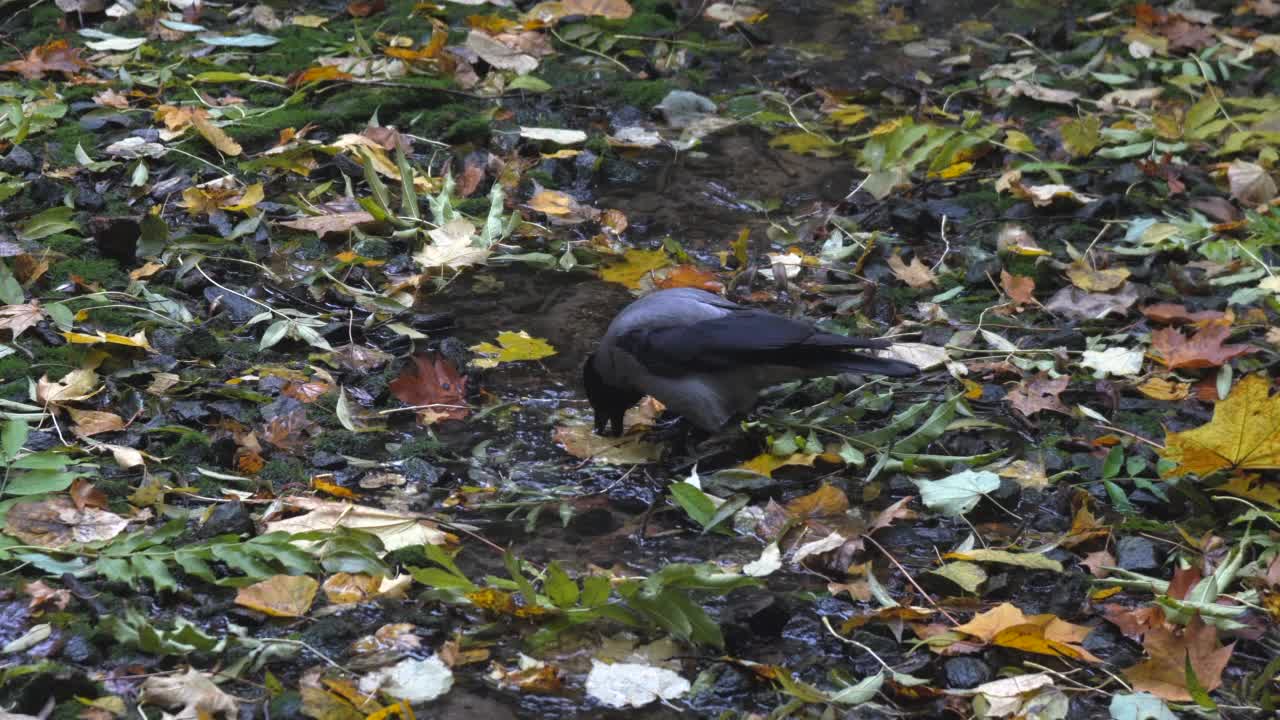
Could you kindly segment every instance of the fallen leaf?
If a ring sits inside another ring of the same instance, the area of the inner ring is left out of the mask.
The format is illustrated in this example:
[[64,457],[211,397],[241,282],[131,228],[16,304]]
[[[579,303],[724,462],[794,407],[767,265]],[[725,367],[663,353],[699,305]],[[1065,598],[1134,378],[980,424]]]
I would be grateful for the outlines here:
[[824,484],[813,492],[793,499],[786,504],[786,510],[795,517],[802,520],[817,517],[828,517],[840,515],[847,511],[850,505],[847,497],[843,491],[829,484]]
[[307,217],[291,221],[280,222],[279,225],[306,232],[313,232],[322,237],[327,234],[334,233],[341,234],[346,233],[359,225],[373,222],[374,218],[369,212],[357,211]]
[[628,249],[624,254],[622,261],[603,268],[599,271],[599,275],[604,281],[619,283],[633,289],[640,288],[642,280],[653,271],[671,265],[671,260],[663,249],[651,250]]
[[887,258],[887,263],[894,275],[911,287],[919,289],[933,286],[936,282],[936,277],[930,268],[924,265],[918,257],[913,257],[910,264],[905,263],[897,253]]
[[1261,470],[1280,469],[1280,396],[1270,395],[1270,380],[1263,374],[1250,374],[1235,384],[1227,398],[1217,403],[1210,422],[1195,429],[1167,434],[1163,456],[1176,464],[1165,476],[1194,473],[1203,477],[1222,469]]
[[631,465],[655,462],[661,457],[662,446],[644,440],[640,433],[626,434],[620,437],[605,437],[595,434],[592,425],[586,423],[556,426],[553,435],[553,440],[572,456],[586,460],[591,460],[614,465]]
[[1027,417],[1044,410],[1050,410],[1070,415],[1070,411],[1061,401],[1059,396],[1069,385],[1070,377],[1065,375],[1052,380],[1046,373],[1040,373],[1029,380],[1019,384],[1009,391],[1006,397],[1012,407]]
[[1237,159],[1231,163],[1227,170],[1227,176],[1231,195],[1243,205],[1249,207],[1259,207],[1269,203],[1277,196],[1277,184],[1265,168],[1257,164]]
[[501,331],[497,337],[497,345],[486,342],[469,347],[471,351],[484,356],[470,361],[469,366],[488,369],[504,363],[533,360],[537,360],[557,354],[556,350],[544,339],[530,336],[527,332]]
[[221,153],[231,156],[239,156],[242,152],[242,147],[219,127],[213,123],[207,111],[201,108],[192,114],[191,119],[192,124],[199,134]]
[[91,65],[80,57],[81,49],[71,48],[66,40],[56,40],[46,44],[32,48],[26,57],[0,65],[0,72],[15,72],[30,80],[38,80],[43,78],[46,73],[60,73],[68,77],[82,70],[90,69]]
[[1186,399],[1190,394],[1191,383],[1182,382],[1156,377],[1152,377],[1137,386],[1138,391],[1149,398],[1169,401]]
[[1017,607],[1009,603],[1004,603],[988,611],[977,615],[968,623],[955,627],[956,631],[972,635],[992,644],[1039,654],[1068,657],[1089,662],[1102,662],[1078,644],[1091,632],[1092,628],[1075,625],[1062,620],[1051,614],[1027,616]]
[[1232,332],[1225,322],[1215,322],[1199,329],[1189,338],[1176,328],[1162,328],[1151,333],[1152,350],[1158,355],[1159,361],[1171,370],[1219,367],[1237,357],[1257,351],[1256,347],[1246,344],[1223,345]]
[[456,269],[484,263],[491,253],[491,248],[474,246],[472,241],[475,236],[475,226],[464,218],[455,218],[443,226],[431,230],[427,233],[433,242],[426,244],[412,257],[425,268],[452,268]]
[[312,605],[320,583],[308,576],[275,575],[257,583],[239,589],[235,599],[236,604],[255,610],[274,617],[304,617]]
[[464,46],[477,54],[480,58],[493,67],[500,70],[513,70],[519,75],[528,74],[537,68],[539,63],[538,59],[532,55],[507,45],[487,34],[476,29],[469,32]]
[[1132,284],[1127,284],[1120,292],[1113,294],[1089,293],[1073,286],[1059,289],[1045,306],[1049,311],[1061,314],[1073,319],[1080,320],[1101,319],[1113,313],[1123,316],[1138,299],[1137,291]]
[[1023,306],[1037,304],[1034,297],[1035,281],[1032,277],[1011,274],[1002,269],[1001,274],[1001,287],[1019,309]]
[[441,354],[432,352],[413,356],[411,365],[406,366],[402,374],[389,384],[389,389],[393,396],[410,406],[431,410],[438,419],[463,420],[470,412],[466,398],[467,378]]
[[40,500],[20,502],[10,507],[5,519],[4,532],[28,544],[50,548],[61,548],[75,543],[79,544],[110,540],[126,529],[128,520],[114,513],[94,507],[77,508],[72,499],[65,496],[55,496]]
[[782,467],[793,465],[811,467],[818,456],[817,454],[795,453],[789,456],[781,457],[765,452],[741,464],[738,468],[771,477],[773,472]]
[[1174,325],[1188,323],[1194,323],[1198,324],[1227,319],[1227,314],[1220,311],[1201,311],[1191,312],[1184,305],[1169,303],[1159,303],[1142,308],[1141,312],[1151,321],[1157,323]]
[[[286,507],[305,510],[305,514],[268,522],[265,532],[303,533],[313,531],[332,531],[341,527],[361,530],[375,535],[382,541],[384,552],[392,552],[402,548],[426,544],[441,545],[449,541],[449,536],[438,529],[428,517],[413,513],[387,510],[344,502],[329,501],[305,496],[291,496],[285,503]],[[304,542],[294,541],[294,545],[305,546]]]
[[1165,625],[1154,626],[1146,632],[1143,643],[1149,659],[1124,671],[1125,676],[1137,690],[1144,690],[1168,701],[1183,702],[1194,700],[1187,686],[1186,666],[1189,660],[1197,681],[1206,690],[1211,692],[1222,685],[1222,674],[1232,655],[1235,644],[1223,646],[1219,644],[1216,627],[1204,623],[1197,614],[1183,628],[1176,632]]
[[592,666],[585,683],[586,694],[606,706],[614,708],[634,707],[638,708],[660,699],[666,701],[681,697],[691,689],[690,683],[678,674],[668,669],[635,663],[605,663],[592,658]]
[[239,708],[236,699],[223,691],[212,681],[211,676],[190,668],[184,675],[178,675],[149,677],[142,685],[139,704],[160,705],[166,707],[182,707],[172,716],[176,718],[221,717],[233,718],[238,716]]
[[90,437],[97,434],[122,430],[127,426],[122,417],[114,413],[104,411],[84,410],[73,408],[66,408],[75,426],[75,433],[82,437]]
[[1068,268],[1066,273],[1073,285],[1089,292],[1105,293],[1118,289],[1124,285],[1131,273],[1127,268],[1112,268],[1101,270],[1096,269],[1082,261],[1077,261]]
[[12,333],[12,339],[16,340],[24,330],[39,323],[45,314],[38,301],[33,301],[28,304],[7,305],[0,307],[0,329],[9,329]]

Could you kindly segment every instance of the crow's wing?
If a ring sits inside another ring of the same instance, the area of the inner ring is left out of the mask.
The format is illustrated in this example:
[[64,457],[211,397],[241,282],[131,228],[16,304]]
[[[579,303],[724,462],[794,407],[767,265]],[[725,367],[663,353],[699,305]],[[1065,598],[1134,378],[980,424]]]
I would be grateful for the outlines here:
[[[851,354],[849,350],[887,347],[888,343],[849,337],[819,331],[806,322],[794,320],[760,310],[744,308],[719,318],[684,325],[635,328],[618,338],[618,346],[656,375],[672,376],[703,372],[717,372],[753,365],[779,365],[817,369],[855,360],[870,361],[870,367],[846,369],[896,375],[915,374],[917,369],[909,364]],[[882,362],[883,370],[873,367]]]

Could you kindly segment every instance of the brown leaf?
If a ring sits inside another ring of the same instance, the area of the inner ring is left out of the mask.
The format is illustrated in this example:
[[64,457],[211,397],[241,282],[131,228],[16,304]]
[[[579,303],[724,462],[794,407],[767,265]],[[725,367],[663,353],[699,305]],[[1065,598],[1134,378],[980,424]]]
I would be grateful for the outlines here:
[[467,379],[442,354],[432,352],[412,356],[413,364],[406,366],[403,372],[389,386],[392,395],[408,405],[432,410],[441,419],[462,420],[469,414],[466,398]]
[[212,122],[207,111],[201,108],[193,112],[191,116],[191,123],[199,134],[203,137],[221,153],[232,156],[239,156],[242,152],[242,148],[238,143]]
[[374,218],[370,213],[362,211],[308,217],[279,223],[279,225],[306,232],[313,232],[322,237],[330,233],[346,233],[359,225],[373,222]]
[[1220,367],[1236,357],[1257,351],[1254,347],[1246,344],[1224,345],[1232,330],[1226,323],[1214,323],[1198,330],[1192,337],[1188,338],[1178,329],[1166,328],[1153,332],[1151,336],[1152,349],[1159,355],[1159,359],[1168,369]]
[[933,286],[936,281],[936,277],[930,268],[924,265],[918,257],[913,257],[910,264],[905,263],[896,253],[887,259],[887,263],[894,275],[911,287],[919,289]]
[[54,496],[44,500],[20,502],[11,507],[6,517],[5,532],[29,544],[52,548],[59,548],[75,543],[87,543],[114,538],[126,528],[128,521],[119,515],[96,508],[77,509],[70,497]]
[[42,610],[48,608],[55,608],[60,611],[65,610],[71,599],[71,594],[69,590],[50,587],[42,579],[28,583],[23,587],[23,591],[30,599],[28,608],[34,610]]
[[1070,410],[1059,400],[1059,395],[1068,387],[1070,379],[1067,375],[1052,380],[1045,372],[1040,374],[1018,385],[1008,392],[1007,398],[1011,406],[1027,417],[1044,410],[1050,410],[1070,415]]
[[1176,325],[1188,323],[1203,323],[1227,319],[1227,314],[1219,311],[1189,311],[1184,305],[1171,303],[1159,303],[1142,308],[1141,312],[1151,321],[1159,324]]
[[633,10],[627,0],[563,0],[560,4],[564,9],[565,16],[577,15],[596,16],[611,20],[626,20],[632,16]]
[[25,79],[34,80],[42,79],[46,73],[60,72],[65,76],[70,76],[81,70],[93,67],[80,57],[80,48],[72,49],[65,40],[57,40],[32,49],[25,58],[0,65],[0,72],[13,72],[22,75]]
[[0,329],[9,329],[12,333],[12,338],[16,340],[24,330],[39,323],[43,317],[44,312],[40,307],[38,301],[33,300],[30,304],[8,305],[0,307]]
[[118,431],[126,427],[126,422],[122,417],[114,413],[102,411],[82,410],[74,408],[66,408],[75,424],[75,433],[82,437],[89,437],[101,433]]
[[1186,667],[1188,659],[1200,685],[1210,693],[1222,685],[1222,674],[1232,655],[1234,644],[1223,646],[1219,644],[1216,628],[1205,624],[1197,614],[1184,628],[1176,632],[1164,626],[1153,627],[1145,634],[1144,643],[1149,659],[1124,671],[1124,676],[1131,681],[1135,690],[1147,691],[1167,701],[1184,702],[1193,699],[1187,686]]
[[264,425],[260,433],[262,439],[279,448],[286,450],[292,450],[299,449],[304,446],[316,425],[309,417],[305,407],[298,407],[291,411],[274,416]]
[[1001,287],[1020,310],[1023,305],[1035,305],[1036,301],[1034,297],[1035,282],[1033,278],[1027,276],[1013,275],[1002,269],[1001,274]]

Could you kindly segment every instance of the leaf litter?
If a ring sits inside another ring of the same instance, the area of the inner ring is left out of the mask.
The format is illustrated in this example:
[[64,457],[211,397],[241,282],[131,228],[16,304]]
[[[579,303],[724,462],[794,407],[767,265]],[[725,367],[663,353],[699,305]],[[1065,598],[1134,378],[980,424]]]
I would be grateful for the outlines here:
[[[286,697],[307,717],[409,716],[487,702],[517,714],[591,715],[602,705],[657,718],[668,704],[697,715],[918,716],[1171,718],[1215,710],[1262,718],[1274,708],[1280,490],[1274,479],[1273,381],[1279,236],[1275,136],[1273,3],[1145,3],[1078,9],[854,2],[837,7],[712,3],[697,9],[614,0],[531,4],[352,2],[324,18],[277,6],[154,8],[67,2],[16,10],[0,60],[0,204],[14,231],[0,238],[0,590],[6,710],[32,716],[86,705],[117,716],[151,704],[182,716],[231,716]],[[629,297],[666,287],[697,287],[853,334],[893,339],[889,353],[927,369],[918,382],[840,377],[780,387],[721,434],[691,437],[651,403],[628,417],[622,438],[596,437],[581,400],[580,361]],[[201,608],[239,605],[234,623],[214,623]],[[849,81],[854,51],[879,84]],[[71,676],[75,701],[38,690]]]

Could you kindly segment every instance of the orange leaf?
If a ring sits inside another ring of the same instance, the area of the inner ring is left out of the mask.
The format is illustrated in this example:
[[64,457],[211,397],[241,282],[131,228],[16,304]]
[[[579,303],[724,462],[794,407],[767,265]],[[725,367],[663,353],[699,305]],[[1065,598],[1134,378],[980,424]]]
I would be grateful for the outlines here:
[[1214,323],[1200,329],[1189,339],[1178,329],[1166,328],[1153,332],[1151,336],[1152,348],[1159,356],[1159,360],[1169,369],[1218,367],[1241,355],[1256,352],[1256,348],[1246,344],[1224,345],[1231,332],[1226,323]]
[[443,419],[462,420],[469,414],[466,399],[467,378],[443,356],[437,353],[426,353],[413,356],[413,364],[406,367],[400,376],[390,383],[389,389],[395,397],[410,406],[430,406]]
[[1151,658],[1124,671],[1124,675],[1132,682],[1135,690],[1147,691],[1168,701],[1183,702],[1193,700],[1186,683],[1186,664],[1188,659],[1201,686],[1210,692],[1222,685],[1222,674],[1233,653],[1234,645],[1221,646],[1218,641],[1216,628],[1204,623],[1197,614],[1178,634],[1163,625],[1151,628],[1144,637],[1144,647]]

